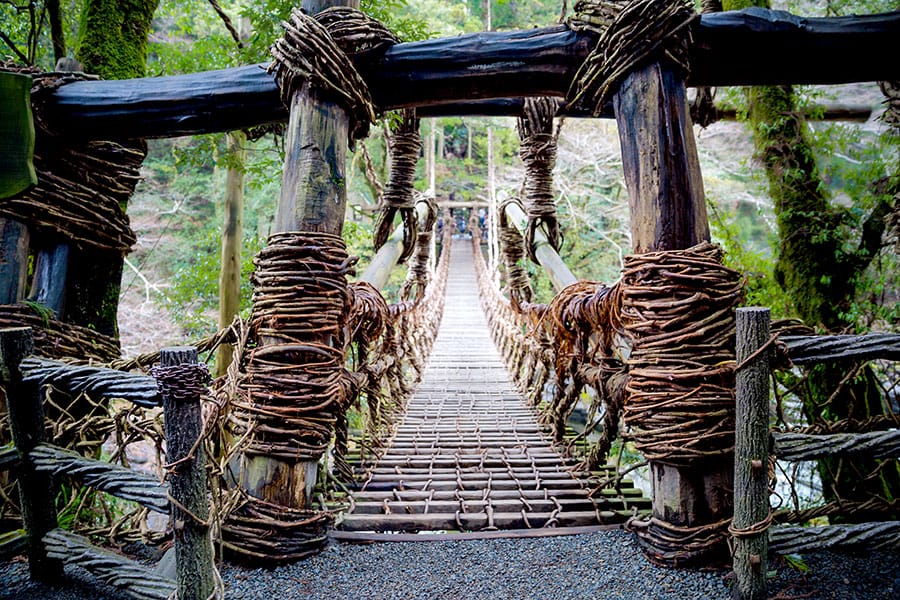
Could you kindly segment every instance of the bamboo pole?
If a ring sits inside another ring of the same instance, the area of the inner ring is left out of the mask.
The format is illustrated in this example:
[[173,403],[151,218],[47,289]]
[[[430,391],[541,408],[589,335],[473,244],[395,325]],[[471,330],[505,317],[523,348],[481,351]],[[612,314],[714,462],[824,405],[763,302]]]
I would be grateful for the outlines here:
[[[545,234],[539,228],[534,235],[535,255],[539,263],[546,271],[554,287],[555,291],[559,292],[566,287],[577,282],[578,278],[571,271],[554,248],[550,244]],[[524,235],[527,226],[528,218],[526,214],[518,205],[511,203],[506,206],[506,215],[510,222]]]

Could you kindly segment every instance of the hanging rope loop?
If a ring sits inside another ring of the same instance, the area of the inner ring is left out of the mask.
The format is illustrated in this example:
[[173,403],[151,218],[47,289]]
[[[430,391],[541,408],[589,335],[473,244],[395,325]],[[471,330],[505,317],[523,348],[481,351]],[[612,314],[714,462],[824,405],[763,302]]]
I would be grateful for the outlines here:
[[558,106],[557,101],[552,98],[527,98],[524,103],[523,116],[518,119],[517,126],[520,139],[520,155],[525,167],[524,199],[528,216],[528,223],[525,235],[525,249],[530,259],[537,264],[537,259],[534,253],[535,233],[539,226],[543,230],[551,246],[558,252],[561,246],[562,237],[557,219],[552,174],[556,160],[558,131],[554,131],[554,119]]
[[270,49],[274,59],[268,70],[274,77],[281,91],[282,102],[289,108],[292,96],[305,84],[325,98],[337,103],[347,111],[350,121],[350,144],[367,136],[370,126],[376,119],[376,110],[367,85],[351,61],[351,56],[383,50],[399,40],[381,24],[358,10],[343,7],[329,9],[313,17],[296,8],[292,12],[289,20],[282,23],[284,34]]
[[375,250],[380,249],[386,242],[393,226],[394,217],[399,213],[403,224],[403,245],[401,255],[397,262],[405,262],[412,254],[415,248],[417,233],[417,218],[415,210],[414,186],[416,165],[422,148],[422,141],[419,132],[419,120],[414,109],[406,109],[401,112],[400,118],[391,125],[392,135],[389,141],[390,157],[390,177],[382,199],[380,212],[377,219],[373,236]]
[[415,245],[415,252],[410,263],[407,275],[401,290],[401,296],[402,300],[414,299],[417,303],[423,298],[428,284],[429,276],[428,266],[431,250],[434,227],[437,219],[438,207],[434,197],[417,194],[419,196],[417,202],[427,203],[428,209],[425,217],[418,227]]
[[689,0],[637,0],[633,2],[602,0],[582,0],[576,4],[574,17],[568,21],[568,26],[575,31],[591,31],[599,35],[596,46],[575,75],[567,95],[567,108],[592,111],[598,117],[604,105],[625,77],[641,65],[651,60],[664,58],[685,72],[689,73],[688,52],[691,36],[689,27],[696,17]]

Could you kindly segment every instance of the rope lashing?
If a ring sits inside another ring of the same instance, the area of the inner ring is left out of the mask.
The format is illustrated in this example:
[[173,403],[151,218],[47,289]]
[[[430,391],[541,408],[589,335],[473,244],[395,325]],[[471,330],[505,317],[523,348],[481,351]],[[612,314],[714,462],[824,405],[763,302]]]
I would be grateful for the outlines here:
[[275,42],[271,50],[274,59],[268,70],[273,74],[281,92],[282,102],[289,108],[292,96],[305,84],[324,97],[341,105],[348,113],[350,120],[349,143],[367,136],[370,124],[376,120],[376,111],[367,85],[351,61],[350,56],[381,50],[397,42],[397,38],[379,23],[359,11],[345,7],[328,9],[313,18],[296,7],[287,22],[283,22],[284,36]]
[[0,63],[0,71],[28,73],[33,79],[31,92],[36,136],[34,161],[39,183],[32,189],[0,203],[0,216],[8,217],[27,224],[34,235],[67,241],[80,248],[86,247],[117,251],[128,251],[137,239],[122,206],[131,196],[140,178],[140,168],[146,153],[144,141],[85,141],[60,143],[43,117],[46,111],[44,104],[54,90],[65,84],[97,78],[79,73],[43,73],[31,68],[20,68]]
[[531,303],[534,295],[530,283],[527,272],[522,262],[526,252],[524,239],[518,230],[510,223],[506,213],[506,208],[511,204],[521,204],[518,198],[510,197],[500,204],[498,226],[500,252],[506,271],[506,281],[510,300],[514,309],[518,310],[527,303]]
[[597,116],[623,79],[636,68],[650,60],[663,58],[688,73],[688,49],[691,33],[689,27],[696,17],[689,0],[637,0],[633,2],[598,0],[582,0],[576,4],[574,17],[568,21],[568,26],[575,31],[591,31],[599,35],[596,47],[585,60],[574,77],[566,98],[568,109],[588,110]]
[[250,434],[243,451],[249,455],[266,455],[287,460],[317,460],[327,449],[337,413],[346,401],[343,362],[347,344],[345,322],[351,304],[346,279],[357,259],[348,256],[344,242],[338,235],[309,232],[287,232],[273,235],[254,261],[256,270],[251,280],[254,290],[250,327],[252,338],[265,343],[246,352],[244,371],[240,376],[238,397],[234,399],[228,425],[235,438]]
[[689,464],[704,458],[726,456],[733,451],[735,414],[734,385],[735,362],[734,347],[734,309],[743,297],[744,276],[722,265],[722,251],[718,246],[705,242],[686,250],[656,252],[626,257],[622,281],[622,321],[634,345],[628,362],[630,379],[626,387],[624,414],[637,448],[647,459],[677,465]]
[[539,226],[543,229],[551,246],[558,251],[561,245],[562,239],[556,215],[552,173],[556,160],[558,131],[554,133],[554,119],[558,106],[555,98],[525,98],[523,116],[518,119],[517,126],[520,142],[520,157],[525,167],[524,200],[528,221],[525,237],[525,249],[532,262],[538,262],[534,252],[534,243],[535,231]]
[[172,366],[154,366],[149,373],[155,378],[161,395],[176,401],[183,401],[197,399],[205,392],[212,379],[206,364],[201,363],[197,364],[184,364]]
[[403,226],[403,246],[398,262],[405,262],[412,254],[415,248],[417,232],[414,191],[416,165],[422,148],[422,141],[419,132],[419,120],[414,109],[403,109],[399,119],[393,121],[391,126],[392,134],[389,141],[390,161],[390,174],[388,183],[383,196],[373,235],[373,242],[376,250],[380,249],[386,242],[391,233],[395,215],[400,214]]
[[706,556],[709,550],[726,543],[731,518],[704,525],[696,526],[678,526],[654,517],[646,519],[632,518],[625,525],[626,530],[634,532],[650,558],[663,564],[679,567],[690,567],[694,558]]
[[428,267],[435,224],[437,219],[438,207],[434,198],[422,195],[418,201],[427,203],[428,210],[425,218],[418,228],[415,245],[415,251],[409,265],[407,276],[401,289],[401,298],[405,300],[412,299],[418,302],[424,297],[429,278]]

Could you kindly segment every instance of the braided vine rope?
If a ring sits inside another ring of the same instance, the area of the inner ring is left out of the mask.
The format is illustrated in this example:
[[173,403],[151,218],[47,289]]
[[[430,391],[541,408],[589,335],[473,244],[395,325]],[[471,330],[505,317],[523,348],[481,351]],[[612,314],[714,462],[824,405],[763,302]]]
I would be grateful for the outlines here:
[[696,16],[689,0],[637,0],[633,2],[602,0],[582,0],[575,5],[575,16],[568,21],[568,27],[577,31],[587,30],[598,34],[598,43],[576,73],[567,95],[567,108],[590,111],[595,116],[599,116],[606,102],[624,78],[637,67],[656,57],[664,58],[688,73],[688,46],[690,42],[690,25]]
[[140,167],[147,151],[144,141],[59,141],[44,119],[44,103],[51,92],[61,86],[72,82],[97,78],[79,73],[44,73],[31,68],[20,68],[0,63],[0,72],[27,72],[34,79],[31,92],[36,134],[34,161],[38,177],[38,186],[0,203],[0,216],[11,218],[27,224],[33,235],[70,242],[76,246],[121,251],[128,251],[137,240],[122,207],[131,196],[140,178]]
[[534,294],[525,268],[522,261],[526,253],[524,239],[515,226],[510,223],[506,214],[506,208],[511,204],[521,204],[518,198],[510,197],[500,204],[498,228],[500,252],[505,268],[505,276],[507,287],[507,291],[514,308],[518,308],[532,302]]
[[426,217],[419,225],[416,237],[415,250],[408,268],[407,277],[401,288],[400,297],[404,300],[412,299],[419,302],[424,296],[427,288],[429,276],[428,268],[435,225],[437,219],[438,207],[434,198],[421,195],[418,201],[424,201],[428,207]]
[[532,262],[538,262],[534,252],[534,239],[536,228],[541,227],[544,231],[551,246],[558,251],[562,242],[562,237],[557,220],[552,171],[556,163],[558,131],[554,131],[554,119],[558,106],[555,98],[525,98],[523,114],[517,121],[517,128],[520,140],[520,157],[525,166],[524,201],[528,217],[528,222],[525,234],[525,249]]
[[403,246],[398,262],[405,262],[412,254],[415,248],[417,229],[415,208],[414,185],[416,165],[422,148],[422,141],[419,132],[419,120],[414,109],[404,109],[400,114],[400,118],[392,122],[391,127],[392,134],[389,140],[390,164],[390,174],[388,183],[381,200],[380,212],[376,220],[373,241],[376,250],[381,248],[386,242],[391,232],[395,215],[400,214],[403,226]]
[[75,325],[57,320],[50,314],[40,314],[32,306],[24,304],[0,305],[0,327],[16,327],[27,326],[33,329],[35,353],[39,356],[51,359],[72,359],[105,363],[120,358],[120,348],[118,340],[85,327]]
[[282,103],[290,107],[291,98],[305,84],[322,96],[341,105],[348,113],[350,120],[349,135],[351,146],[355,140],[366,137],[371,123],[376,120],[376,111],[367,85],[351,61],[351,56],[382,49],[397,42],[397,38],[379,23],[357,10],[345,7],[328,9],[313,18],[295,7],[288,21],[282,23],[284,34],[272,47],[273,62],[267,70],[273,74],[281,92]]

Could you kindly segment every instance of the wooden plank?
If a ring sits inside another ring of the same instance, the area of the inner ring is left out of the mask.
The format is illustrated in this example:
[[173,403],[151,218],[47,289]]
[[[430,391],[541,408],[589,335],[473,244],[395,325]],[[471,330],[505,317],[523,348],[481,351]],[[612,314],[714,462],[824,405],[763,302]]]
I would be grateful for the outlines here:
[[15,469],[21,464],[18,453],[14,445],[9,444],[0,448],[0,472]]
[[[771,350],[759,352],[769,340],[770,318],[769,308],[737,308],[736,315],[736,361],[745,366],[736,373],[736,413],[733,530],[738,531],[753,527],[766,519],[770,512],[768,481],[769,401],[769,385]],[[766,579],[768,543],[766,530],[750,535],[736,535],[733,540],[734,554],[733,567],[736,578],[736,598],[743,600],[765,600],[767,593]]]
[[[450,490],[485,490],[487,480],[463,481],[461,486],[456,480],[414,480],[399,479],[395,481],[372,481],[365,486],[365,490],[377,490],[386,491],[394,489],[407,489],[445,491]],[[584,487],[583,483],[572,479],[571,481],[545,480],[536,481],[501,479],[496,479],[491,482],[490,489],[503,490],[513,490],[522,489],[526,490],[549,489],[580,489]]]
[[607,531],[621,530],[623,525],[617,524],[602,525],[575,526],[559,528],[522,529],[457,533],[434,533],[430,532],[414,533],[393,533],[359,532],[336,530],[330,530],[328,534],[329,538],[336,541],[350,543],[395,542],[432,542],[498,539],[522,539],[556,537],[575,535],[587,535]]
[[162,514],[169,514],[168,486],[158,481],[156,477],[135,471],[116,464],[84,457],[76,453],[48,444],[40,444],[29,453],[29,458],[37,471],[50,473],[56,476],[64,476],[74,478],[83,484],[125,500],[136,502],[149,509]]
[[[162,390],[166,439],[166,459],[170,466],[169,485],[172,498],[172,515],[177,571],[176,581],[179,598],[201,600],[212,597],[216,589],[214,559],[209,520],[209,489],[207,480],[204,444],[197,444],[203,429],[203,420],[199,393],[192,395],[174,394],[161,385]],[[195,347],[169,347],[160,351],[160,368],[166,370],[198,364],[198,353]]]
[[0,384],[6,392],[8,416],[12,439],[22,462],[18,479],[19,495],[24,527],[28,535],[27,553],[31,578],[40,581],[54,583],[63,576],[62,563],[48,554],[41,541],[45,534],[58,526],[54,501],[57,489],[50,475],[38,472],[30,462],[25,459],[32,450],[44,440],[44,414],[42,398],[36,385],[24,381],[19,366],[23,359],[33,351],[33,340],[31,328],[0,329]]
[[900,360],[900,334],[882,333],[871,333],[864,335],[801,336],[780,336],[779,341],[783,343],[787,351],[787,357],[795,364],[806,364],[832,361],[885,359],[896,361]]
[[24,528],[0,534],[0,560],[5,561],[15,556],[25,553],[28,546],[28,537]]
[[[782,11],[749,10],[701,15],[693,32],[690,85],[819,84],[900,79],[900,63],[870,59],[874,56],[891,56],[900,32],[900,13],[817,19],[800,18]],[[590,34],[577,34],[561,26],[521,31],[480,33],[394,45],[383,57],[358,65],[382,110],[411,106],[424,106],[462,100],[532,96],[564,96],[575,72],[594,46]],[[100,138],[125,132],[134,137],[164,137],[237,130],[288,118],[272,79],[261,64],[229,69],[169,77],[135,80],[75,82],[54,91],[48,99],[47,116],[52,129],[69,135]]]
[[[554,500],[532,499],[523,498],[513,499],[495,499],[481,500],[409,501],[355,502],[353,508],[353,514],[381,514],[390,513],[397,514],[454,513],[457,509],[466,512],[483,512],[488,505],[498,512],[514,512],[524,510],[528,512],[552,512],[561,506],[561,510],[575,512],[592,511],[597,505],[592,498],[558,498]],[[650,510],[652,501],[648,498],[620,499],[607,499],[603,506],[604,511],[616,507],[620,509],[636,508]]]
[[896,429],[882,432],[825,434],[821,435],[776,432],[772,432],[773,452],[779,459],[791,461],[814,460],[820,457],[863,453],[875,458],[900,458],[900,430]]
[[[550,487],[537,490],[518,489],[508,490],[499,490],[494,488],[483,490],[461,490],[439,491],[433,490],[423,491],[419,490],[363,491],[358,492],[353,496],[361,502],[381,502],[388,500],[412,501],[429,499],[434,501],[463,500],[480,500],[486,497],[498,500],[505,500],[522,498],[538,500],[554,497],[559,498],[580,498],[595,496],[601,499],[615,499],[619,497],[618,491],[613,489],[603,489],[595,494],[592,490],[585,488],[557,489]],[[632,500],[636,500],[642,497],[642,492],[635,488],[623,488],[621,496]]]
[[174,596],[176,589],[175,582],[157,575],[153,570],[123,556],[94,546],[84,537],[59,529],[55,529],[44,536],[43,540],[49,556],[56,560],[84,569],[105,583],[121,590],[129,596],[138,600],[165,600]]
[[525,513],[527,517],[521,512],[511,513],[502,513],[494,512],[491,520],[485,512],[477,513],[417,514],[385,515],[346,514],[338,525],[343,531],[389,531],[440,530],[480,530],[490,526],[491,521],[494,527],[502,529],[519,529],[544,527],[554,517],[556,527],[567,527],[604,524],[622,523],[634,514],[630,511],[579,511],[567,512],[563,511],[555,514],[551,512],[533,513]]

